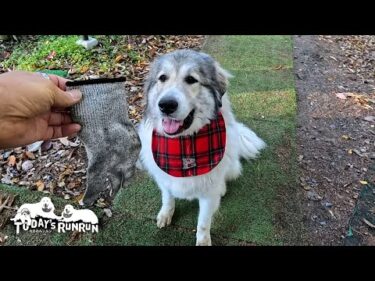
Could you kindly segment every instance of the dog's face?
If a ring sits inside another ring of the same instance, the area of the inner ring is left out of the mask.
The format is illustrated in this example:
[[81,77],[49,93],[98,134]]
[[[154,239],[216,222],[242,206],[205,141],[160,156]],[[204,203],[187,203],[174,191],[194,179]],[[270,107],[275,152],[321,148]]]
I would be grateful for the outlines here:
[[212,120],[221,106],[221,100],[227,89],[229,74],[224,70],[208,55],[203,53],[190,50],[179,50],[164,55],[156,59],[151,66],[149,74],[145,84],[145,92],[147,96],[147,108],[146,113],[148,117],[153,123],[154,128],[160,133],[169,136],[189,135],[197,131]]
[[46,197],[43,197],[40,202],[42,206],[42,211],[47,213],[53,211],[54,211],[54,206],[50,198]]
[[68,204],[69,205],[66,205],[62,213],[62,216],[66,218],[70,218],[72,215],[74,211],[74,207],[72,205]]

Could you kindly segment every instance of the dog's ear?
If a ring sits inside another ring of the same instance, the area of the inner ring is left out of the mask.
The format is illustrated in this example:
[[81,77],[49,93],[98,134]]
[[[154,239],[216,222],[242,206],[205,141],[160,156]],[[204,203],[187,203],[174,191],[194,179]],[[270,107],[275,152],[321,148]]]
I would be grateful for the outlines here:
[[144,95],[147,96],[148,93],[152,85],[151,80],[149,75],[148,77],[146,77],[143,88]]
[[218,104],[219,107],[223,106],[222,105],[222,97],[227,91],[227,90],[229,83],[229,78],[233,77],[229,72],[222,68],[218,62],[215,62],[215,69],[214,86],[216,97]]
[[215,87],[218,93],[222,96],[226,93],[229,83],[229,78],[230,78],[234,77],[227,71],[221,67],[219,63],[215,62],[216,75],[215,80],[216,84]]
[[152,68],[151,70],[147,75],[144,83],[143,90],[145,96],[149,95],[148,94],[148,93],[152,87],[155,83],[154,72],[153,74]]
[[158,72],[160,71],[161,59],[160,55],[159,57],[156,57],[152,63],[150,65],[149,72],[146,77],[143,88],[144,95],[147,96],[149,92],[154,85],[157,81],[156,77]]

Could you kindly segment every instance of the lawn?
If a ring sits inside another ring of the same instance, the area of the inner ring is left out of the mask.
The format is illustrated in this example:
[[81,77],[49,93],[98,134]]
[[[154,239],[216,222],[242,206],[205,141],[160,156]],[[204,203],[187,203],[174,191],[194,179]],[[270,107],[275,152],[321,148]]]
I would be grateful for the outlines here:
[[[244,163],[243,175],[239,179],[228,184],[228,190],[216,215],[212,227],[212,245],[272,245],[295,244],[299,242],[301,229],[301,216],[295,196],[296,188],[295,124],[296,106],[293,72],[292,41],[290,36],[213,36],[208,38],[202,50],[210,54],[234,75],[228,92],[237,118],[255,131],[268,145],[258,159]],[[75,239],[68,235],[39,235],[21,234],[18,241],[14,234],[14,228],[9,224],[5,230],[10,237],[7,243],[12,245],[23,244],[52,245],[93,245],[194,245],[198,210],[198,201],[176,201],[176,209],[171,226],[160,230],[156,226],[155,218],[161,205],[160,193],[154,182],[145,174],[139,172],[130,187],[121,191],[115,199],[112,218],[105,218],[101,212],[102,222],[98,235],[84,235]],[[15,192],[19,194],[19,201],[26,202],[38,196],[37,192],[24,191],[17,188],[4,187],[6,192]]]

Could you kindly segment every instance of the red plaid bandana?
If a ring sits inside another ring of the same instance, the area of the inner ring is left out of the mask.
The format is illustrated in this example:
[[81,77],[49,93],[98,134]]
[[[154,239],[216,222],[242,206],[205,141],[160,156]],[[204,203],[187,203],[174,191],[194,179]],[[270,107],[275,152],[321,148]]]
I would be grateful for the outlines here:
[[205,126],[197,133],[191,136],[182,136],[174,138],[170,138],[153,131],[152,140],[152,150],[155,162],[162,170],[172,176],[179,177],[186,177],[202,175],[207,173],[217,166],[224,156],[226,141],[226,131],[224,119],[221,113],[219,111],[218,117]]

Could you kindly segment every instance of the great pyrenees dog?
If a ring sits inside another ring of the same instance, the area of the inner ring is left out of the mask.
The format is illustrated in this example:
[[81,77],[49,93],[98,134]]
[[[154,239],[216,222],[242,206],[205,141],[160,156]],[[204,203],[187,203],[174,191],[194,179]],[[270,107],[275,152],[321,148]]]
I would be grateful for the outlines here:
[[199,200],[199,212],[196,236],[196,245],[211,245],[210,229],[213,215],[219,207],[221,198],[226,192],[226,182],[240,176],[242,168],[240,158],[246,159],[255,158],[266,145],[254,132],[235,119],[227,93],[228,79],[232,76],[226,71],[210,56],[204,53],[191,50],[178,50],[158,57],[152,64],[144,86],[145,96],[147,103],[146,112],[139,126],[138,130],[142,145],[140,156],[140,163],[155,180],[162,193],[162,206],[157,216],[157,227],[162,228],[170,224],[175,210],[175,198]]

